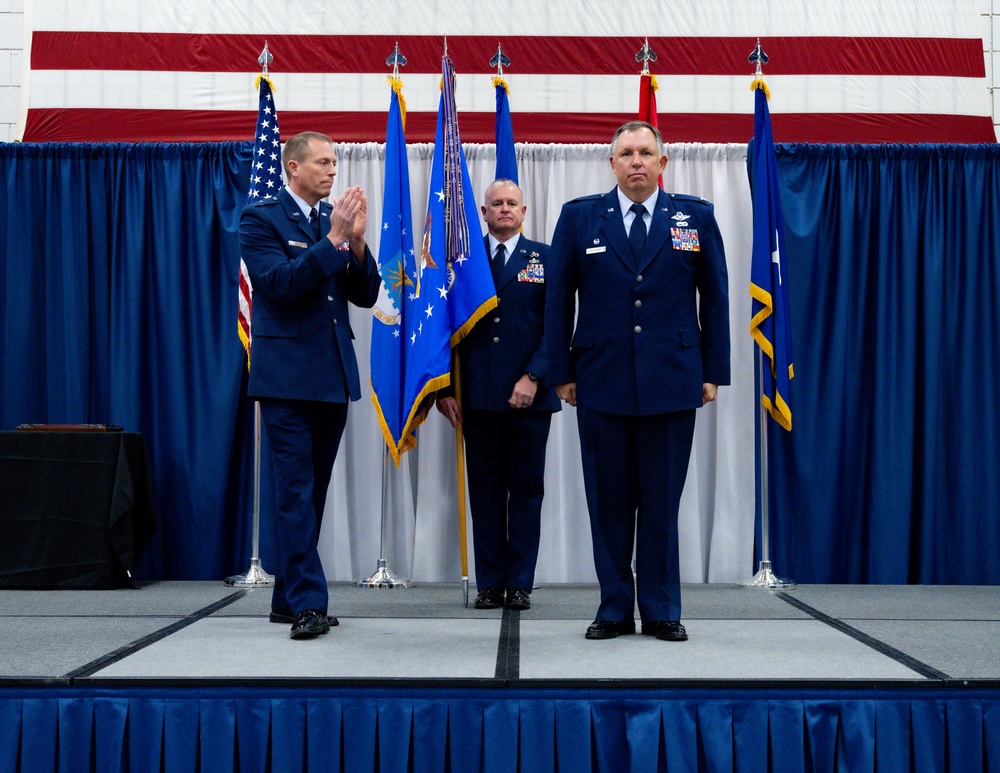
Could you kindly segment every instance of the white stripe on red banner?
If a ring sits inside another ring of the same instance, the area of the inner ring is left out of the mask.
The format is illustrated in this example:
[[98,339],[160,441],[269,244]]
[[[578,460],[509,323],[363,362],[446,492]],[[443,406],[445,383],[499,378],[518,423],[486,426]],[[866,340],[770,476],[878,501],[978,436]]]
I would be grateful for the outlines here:
[[[252,76],[242,73],[104,72],[86,76],[93,82],[80,84],[66,92],[66,72],[40,71],[33,74],[33,105],[37,108],[71,108],[237,110],[256,110]],[[774,76],[766,78],[773,95],[770,104],[774,113],[825,112],[858,113],[938,113],[950,115],[974,115],[982,100],[982,82],[973,79],[860,76]],[[509,75],[511,100],[517,102],[520,113],[628,113],[637,111],[638,75]],[[385,112],[388,100],[384,74],[284,74],[272,72],[283,110],[332,112],[349,102],[353,112]],[[747,97],[751,76],[683,76],[659,76],[658,113],[722,113],[753,114],[753,101]],[[457,75],[456,98],[460,112],[495,113],[495,98],[490,75]],[[408,112],[435,112],[441,75],[412,74],[403,76]],[[190,95],[183,105],[177,95]]]

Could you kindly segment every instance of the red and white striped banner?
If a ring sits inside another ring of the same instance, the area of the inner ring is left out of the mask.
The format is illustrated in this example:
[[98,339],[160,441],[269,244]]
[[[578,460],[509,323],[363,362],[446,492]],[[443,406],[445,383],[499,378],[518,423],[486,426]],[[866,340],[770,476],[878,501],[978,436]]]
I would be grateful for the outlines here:
[[397,41],[408,63],[402,70],[407,96],[407,137],[410,142],[433,141],[443,45],[456,64],[463,141],[493,142],[495,103],[488,63],[500,43],[513,64],[504,72],[511,86],[514,133],[519,142],[607,142],[615,127],[638,114],[638,51],[646,37],[658,57],[649,70],[657,76],[660,127],[669,142],[746,142],[753,134],[752,65],[746,60],[759,38],[771,62],[763,70],[774,97],[769,105],[778,142],[995,142],[976,0],[847,0],[833,3],[787,0],[620,0],[612,6],[600,0],[511,0],[494,6],[477,0],[349,0],[312,6],[290,0],[75,0],[25,0],[25,14],[30,31],[24,58],[22,138],[27,141],[181,141],[242,140],[252,136],[256,111],[255,64],[266,39],[274,58],[270,73],[278,91],[285,137],[307,128],[322,131],[343,142],[385,141],[387,59]]

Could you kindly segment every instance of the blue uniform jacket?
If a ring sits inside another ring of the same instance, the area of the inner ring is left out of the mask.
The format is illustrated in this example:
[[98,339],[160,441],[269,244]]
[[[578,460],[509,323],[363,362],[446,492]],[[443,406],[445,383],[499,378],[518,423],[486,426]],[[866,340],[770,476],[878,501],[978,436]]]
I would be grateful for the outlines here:
[[320,201],[321,238],[317,243],[309,223],[284,187],[275,197],[250,204],[242,212],[240,226],[241,252],[253,285],[252,336],[248,396],[259,398],[276,398],[336,402],[361,399],[360,382],[348,312],[348,302],[370,309],[377,300],[380,280],[375,260],[367,249],[364,266],[347,250],[336,249],[325,236],[330,230],[329,217],[333,205]]
[[[578,408],[620,415],[652,415],[701,407],[703,383],[730,384],[730,351],[727,271],[722,240],[714,215],[714,205],[700,198],[660,191],[643,254],[637,265],[633,259],[615,188],[607,194],[583,197],[564,204],[551,244],[545,333],[549,384],[576,382]],[[573,327],[578,292],[579,316]]]
[[497,283],[498,306],[477,323],[461,343],[459,349],[462,368],[462,408],[495,411],[515,411],[508,404],[515,383],[527,372],[539,376],[538,391],[531,407],[519,411],[559,411],[562,405],[553,391],[544,385],[547,373],[547,366],[543,337],[544,315],[549,247],[521,236]]

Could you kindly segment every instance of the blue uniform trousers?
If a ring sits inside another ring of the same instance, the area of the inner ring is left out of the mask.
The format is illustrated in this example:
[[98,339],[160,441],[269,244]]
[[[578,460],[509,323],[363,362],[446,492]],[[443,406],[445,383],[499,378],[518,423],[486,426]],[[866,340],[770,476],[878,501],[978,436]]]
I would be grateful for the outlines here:
[[311,401],[260,398],[261,415],[271,450],[274,474],[279,561],[272,598],[272,610],[290,609],[295,615],[307,609],[316,609],[326,614],[328,605],[328,588],[318,551],[318,537],[334,462],[346,422],[348,404]]
[[463,413],[463,431],[467,446],[467,460],[477,586],[479,590],[487,587],[532,589],[539,545],[541,505],[543,498],[546,448],[552,414],[548,411],[518,411],[500,412],[466,409]]
[[[690,457],[695,421],[695,409],[655,415],[635,416],[609,414],[577,408],[577,414],[586,494],[590,516],[595,566],[601,588],[601,602],[596,619],[611,621],[633,620],[636,597],[642,621],[681,620],[678,537],[678,509]],[[635,547],[635,577],[631,567]]]

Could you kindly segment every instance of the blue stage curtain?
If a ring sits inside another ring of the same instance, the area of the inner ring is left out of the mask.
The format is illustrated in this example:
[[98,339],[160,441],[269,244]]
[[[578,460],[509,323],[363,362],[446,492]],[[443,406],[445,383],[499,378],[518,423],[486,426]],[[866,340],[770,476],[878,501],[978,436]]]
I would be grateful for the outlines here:
[[413,773],[435,773],[446,770],[448,721],[448,702],[441,700],[432,701],[426,700],[413,700]]
[[246,567],[249,554],[251,408],[244,396],[245,358],[237,333],[238,217],[245,202],[251,147],[249,143],[207,144],[0,144],[0,214],[7,225],[0,239],[0,276],[4,297],[0,323],[0,429],[9,430],[21,423],[114,423],[144,435],[152,467],[158,521],[154,538],[134,571],[140,579],[213,579]]
[[793,428],[790,433],[772,426],[770,433],[771,558],[778,573],[802,583],[911,583],[994,584],[1000,582],[1000,519],[995,518],[1000,487],[1000,325],[1000,145],[904,145],[856,146],[778,145],[777,151],[782,187],[795,374],[791,384]]
[[0,695],[0,771],[7,773],[170,771],[306,773],[316,771],[361,773],[403,771],[550,771],[728,773],[801,771],[805,773],[997,773],[1000,769],[1000,690],[945,688],[867,690],[763,689],[663,689],[587,691],[539,689],[428,690],[287,688],[127,688],[119,691],[78,688],[7,688]]
[[[1000,583],[1000,524],[993,511],[1000,494],[1000,394],[994,388],[1000,368],[1000,305],[993,300],[1000,285],[1000,151],[997,146],[779,146],[795,370],[791,387],[794,430],[770,432],[771,558],[780,574],[804,583]],[[0,430],[25,422],[113,422],[144,435],[150,452],[158,513],[157,531],[134,573],[141,579],[215,579],[245,568],[249,550],[252,406],[245,396],[245,360],[236,333],[238,252],[237,225],[249,173],[250,143],[156,145],[0,144],[0,212],[7,226],[0,240]],[[272,510],[261,507],[261,560],[272,564]],[[269,502],[270,480],[264,464],[261,486],[262,502]]]

